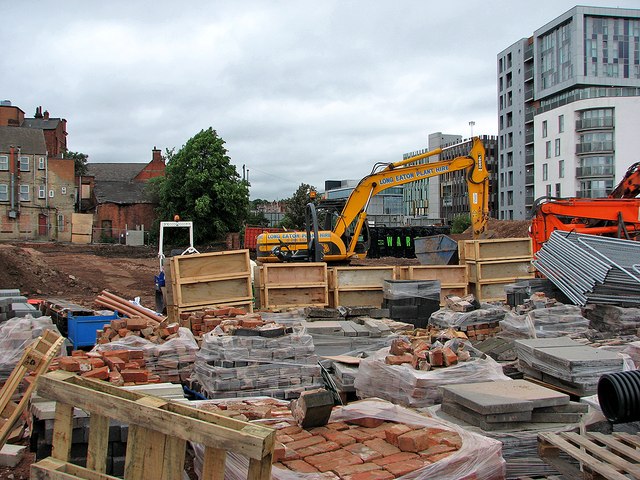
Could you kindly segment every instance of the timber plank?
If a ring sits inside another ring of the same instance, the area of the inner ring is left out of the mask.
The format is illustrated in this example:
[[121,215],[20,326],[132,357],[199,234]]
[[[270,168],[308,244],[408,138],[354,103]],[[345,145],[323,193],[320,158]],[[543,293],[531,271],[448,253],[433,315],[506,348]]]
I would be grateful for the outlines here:
[[106,466],[108,450],[109,424],[109,418],[102,415],[94,414],[90,416],[88,449],[87,456],[87,468],[103,473],[106,473]]
[[55,411],[53,437],[52,446],[52,457],[64,461],[69,460],[72,443],[73,413],[74,406],[59,402],[57,402]]
[[[224,478],[226,458],[226,451],[221,449],[206,447],[204,453],[203,478],[211,478],[213,479]],[[267,476],[262,478],[268,478]]]

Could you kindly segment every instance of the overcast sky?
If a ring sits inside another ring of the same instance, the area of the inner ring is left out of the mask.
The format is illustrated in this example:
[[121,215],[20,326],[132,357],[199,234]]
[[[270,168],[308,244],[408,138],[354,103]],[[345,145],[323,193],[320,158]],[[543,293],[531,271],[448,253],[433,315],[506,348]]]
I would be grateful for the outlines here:
[[[576,5],[566,0],[508,1],[377,1],[187,1],[0,1],[3,20],[0,35],[2,45],[0,95],[32,116],[37,106],[67,120],[68,149],[88,154],[90,162],[149,162],[152,148],[178,148],[199,131],[212,126],[225,141],[230,157],[241,175],[244,164],[249,171],[251,198],[278,199],[290,197],[302,182],[323,189],[325,180],[359,179],[369,173],[374,163],[400,160],[403,153],[427,147],[428,133],[439,132],[470,136],[470,121],[476,122],[472,133],[497,135],[496,57],[499,52]],[[611,2],[591,1],[587,5],[632,8],[640,7],[639,0],[615,0]]]

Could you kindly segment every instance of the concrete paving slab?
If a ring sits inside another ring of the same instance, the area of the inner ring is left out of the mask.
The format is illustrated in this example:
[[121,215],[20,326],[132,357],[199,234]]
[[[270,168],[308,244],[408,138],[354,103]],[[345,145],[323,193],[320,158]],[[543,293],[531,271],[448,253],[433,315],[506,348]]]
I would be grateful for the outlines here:
[[27,447],[19,445],[5,444],[0,451],[0,466],[14,467],[18,465],[24,456]]
[[602,349],[598,349],[585,345],[580,346],[565,346],[536,348],[534,354],[536,358],[543,361],[547,364],[570,370],[570,371],[580,367],[593,367],[622,366],[624,360],[617,353]]
[[455,407],[456,411],[461,411],[474,416],[480,416],[484,422],[491,423],[520,422],[530,422],[532,417],[532,411],[513,412],[497,414],[488,414],[482,415],[464,406],[454,402],[443,399],[443,404],[446,403],[448,407]]
[[490,414],[498,414],[514,412],[531,411],[535,408],[549,406],[568,404],[571,398],[567,395],[524,380],[513,380],[511,381],[500,381],[452,385],[442,387],[443,393],[443,398],[453,401],[483,415]]
[[534,349],[539,348],[573,346],[580,346],[581,344],[572,339],[565,337],[557,337],[555,338],[525,339],[515,340],[514,344],[516,348],[521,348],[529,353],[533,353]]

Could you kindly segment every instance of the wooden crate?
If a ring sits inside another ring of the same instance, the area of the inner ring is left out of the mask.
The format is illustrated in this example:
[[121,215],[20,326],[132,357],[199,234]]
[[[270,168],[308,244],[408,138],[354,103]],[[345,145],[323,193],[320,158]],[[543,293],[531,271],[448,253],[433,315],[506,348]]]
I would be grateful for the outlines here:
[[397,275],[395,267],[391,266],[383,266],[381,267],[333,267],[329,269],[329,288],[331,293],[329,306],[333,307],[342,306],[373,306],[380,307],[383,299],[383,286],[384,280],[395,280]]
[[[538,433],[538,449],[539,455],[543,460],[561,473],[563,478],[576,480],[583,479],[595,479],[624,480],[630,478],[640,479],[640,436],[632,434],[615,432],[611,436],[596,432],[588,432],[580,434],[574,432],[548,433]],[[581,468],[564,457],[560,457],[561,453],[566,455],[579,462]]]
[[499,260],[522,258],[532,258],[532,247],[530,238],[517,238],[515,239],[468,240],[462,241],[462,255],[460,256],[461,262],[476,261]]
[[[129,425],[124,475],[127,480],[159,479],[166,480],[182,478],[187,441],[204,445],[204,458],[202,478],[224,478],[227,450],[249,458],[248,479],[259,480],[271,478],[271,468],[275,439],[275,430],[269,427],[249,423],[193,408],[180,403],[119,388],[106,383],[80,377],[73,373],[58,370],[42,376],[37,390],[41,396],[57,401],[55,415],[51,456],[32,465],[30,478],[45,479],[116,479],[106,474],[110,419]],[[72,441],[74,406],[90,413],[90,423],[86,469],[69,463]]]
[[251,274],[248,250],[237,250],[211,253],[175,256],[170,259],[170,268],[165,270],[166,277],[171,282],[167,284],[167,305],[179,307],[199,307],[217,304],[225,304],[241,302],[252,302]]
[[492,261],[484,261],[476,262],[467,260],[466,263],[468,274],[468,281],[474,283],[482,283],[488,281],[508,280],[512,282],[514,278],[531,278],[535,277],[530,257],[526,259],[516,259]]
[[467,269],[465,265],[434,265],[432,266],[416,266],[402,267],[405,269],[404,274],[406,280],[440,280],[441,284],[441,289],[440,304],[444,306],[446,296],[450,295],[465,296],[468,292]]
[[326,263],[311,263],[265,264],[258,268],[258,282],[261,308],[278,308],[298,306],[327,306],[329,302],[328,297],[328,275]]
[[486,302],[491,301],[506,301],[506,293],[504,289],[506,285],[514,283],[518,279],[513,279],[506,281],[491,281],[479,283],[469,283],[469,291],[474,295],[477,300]]

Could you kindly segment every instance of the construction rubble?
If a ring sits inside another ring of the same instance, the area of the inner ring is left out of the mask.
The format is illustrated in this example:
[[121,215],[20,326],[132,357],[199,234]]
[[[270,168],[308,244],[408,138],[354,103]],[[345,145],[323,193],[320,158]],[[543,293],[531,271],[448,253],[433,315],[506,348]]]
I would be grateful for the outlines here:
[[[21,461],[11,448],[28,445],[39,462],[55,451],[61,419],[68,418],[69,462],[122,478],[133,468],[127,459],[146,441],[141,429],[159,429],[178,449],[174,461],[192,462],[192,478],[200,478],[212,468],[221,468],[225,478],[330,479],[560,479],[568,458],[578,458],[585,471],[600,471],[600,463],[620,465],[621,442],[633,450],[623,462],[637,464],[640,379],[626,378],[640,366],[640,318],[633,265],[620,261],[636,247],[627,243],[608,252],[615,240],[555,233],[533,263],[546,277],[507,275],[514,264],[521,272],[524,256],[482,259],[480,247],[468,248],[467,266],[475,275],[469,284],[427,279],[445,271],[388,267],[375,273],[391,277],[373,283],[359,266],[324,276],[326,284],[319,283],[316,263],[313,280],[305,280],[305,264],[283,264],[269,285],[266,266],[257,266],[255,283],[250,279],[247,253],[206,254],[206,266],[216,272],[183,279],[174,267],[167,316],[103,290],[91,308],[56,299],[32,302],[16,289],[0,290],[0,379],[3,383],[0,434],[8,466]],[[194,417],[227,428],[224,443],[212,450],[206,436],[159,424],[153,415],[138,425],[122,422],[117,414],[130,411],[132,403],[182,415],[194,411]],[[59,409],[60,402],[48,398],[56,382],[67,382],[98,395],[111,395],[108,410]],[[64,344],[36,351],[36,342],[48,335],[67,338]],[[608,453],[573,454],[576,447],[594,442]],[[229,301],[207,301],[211,288],[226,292]],[[105,463],[95,461],[96,441],[105,448]],[[261,300],[259,309],[245,297],[246,286]],[[28,414],[20,424],[10,415],[17,409]],[[108,439],[91,431],[102,422]],[[581,279],[578,266],[589,264],[588,273]],[[221,465],[211,455],[226,450]],[[607,392],[598,386],[605,379],[612,387]],[[266,476],[254,476],[259,461]],[[258,451],[250,438],[262,438]],[[352,300],[346,305],[334,304],[339,298]],[[569,253],[581,256],[573,265]],[[196,266],[199,253],[188,258]],[[561,452],[560,461],[548,459]]]

